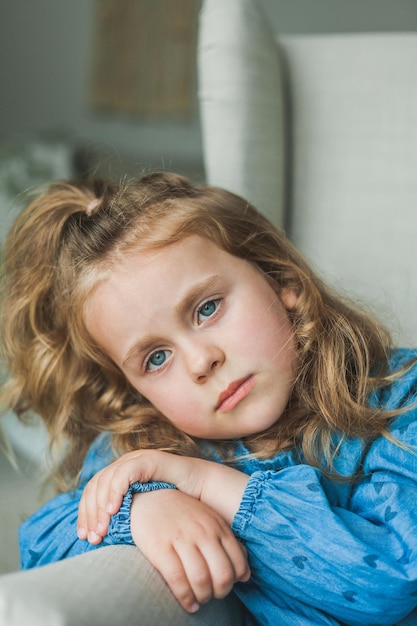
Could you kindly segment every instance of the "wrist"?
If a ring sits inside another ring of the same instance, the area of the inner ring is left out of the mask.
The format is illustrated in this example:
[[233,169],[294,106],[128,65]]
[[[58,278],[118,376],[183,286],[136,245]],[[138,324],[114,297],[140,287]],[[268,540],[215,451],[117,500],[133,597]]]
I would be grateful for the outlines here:
[[234,517],[238,510],[249,478],[249,476],[233,468],[209,461],[200,461],[205,464],[204,473],[204,477],[201,486],[199,499],[219,513],[230,526]]
[[140,548],[144,539],[143,532],[144,520],[155,520],[155,516],[163,515],[164,506],[168,505],[173,502],[180,492],[175,489],[163,489],[147,491],[133,493],[130,511],[130,528],[133,541]]

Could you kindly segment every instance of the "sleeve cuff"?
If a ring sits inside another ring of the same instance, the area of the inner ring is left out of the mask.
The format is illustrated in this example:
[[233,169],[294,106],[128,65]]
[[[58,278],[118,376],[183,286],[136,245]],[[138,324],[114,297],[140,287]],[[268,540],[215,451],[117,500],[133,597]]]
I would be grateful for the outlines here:
[[261,496],[261,494],[265,481],[265,472],[257,471],[251,475],[244,492],[242,498],[239,508],[232,522],[232,531],[241,539],[245,529],[256,509],[257,504]]
[[128,491],[123,498],[122,504],[118,512],[111,517],[108,533],[108,537],[112,543],[119,544],[126,544],[135,545],[131,534],[130,521],[130,514],[132,501],[134,493],[141,493],[163,489],[176,489],[175,485],[163,482],[155,482],[145,483],[136,482],[131,484]]

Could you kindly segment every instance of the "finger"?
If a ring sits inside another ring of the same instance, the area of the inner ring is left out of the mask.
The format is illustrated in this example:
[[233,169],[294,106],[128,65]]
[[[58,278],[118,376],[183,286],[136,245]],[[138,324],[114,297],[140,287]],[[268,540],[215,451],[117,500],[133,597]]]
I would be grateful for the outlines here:
[[222,544],[231,561],[234,570],[235,582],[246,582],[251,576],[250,568],[247,559],[247,550],[236,538],[230,531],[230,535],[228,534],[222,537]]
[[87,506],[87,515],[90,531],[97,534],[98,536],[103,537],[107,534],[111,516],[108,509],[109,492],[111,488],[112,472],[112,465],[96,476],[95,488],[95,492]]
[[84,540],[88,539],[89,543],[96,544],[101,543],[102,537],[90,530],[89,531],[88,522],[87,506],[88,498],[82,497],[80,501],[78,512],[77,531],[77,535],[80,539]]
[[110,466],[103,471],[103,476],[99,478],[97,501],[100,512],[105,512],[111,515],[117,513],[122,503],[124,496],[134,482],[142,480],[142,472],[139,465],[139,457],[137,453],[128,453],[116,461]]
[[[99,472],[91,479],[85,488],[83,493],[84,507],[84,517],[87,528],[89,541],[96,544],[97,538],[95,535],[102,537],[106,535],[111,516],[109,510],[109,495],[116,468],[114,463]],[[122,498],[120,498],[120,503],[115,512],[120,508]]]
[[102,516],[107,519],[105,514],[109,515],[115,514],[120,508],[124,496],[127,492],[131,484],[137,481],[142,482],[149,482],[155,469],[151,458],[142,451],[136,451],[125,454],[106,468],[102,470],[95,476],[97,493],[96,496],[98,513],[97,516],[99,520]]
[[125,461],[119,465],[115,465],[111,481],[108,485],[107,491],[101,502],[102,509],[108,514],[112,515],[118,512],[122,503],[124,495],[128,492],[130,485],[138,480],[134,476],[134,463],[129,461]]
[[219,539],[210,545],[206,544],[201,548],[209,570],[212,588],[210,597],[214,597],[218,599],[223,598],[230,592],[234,584],[237,580],[234,564],[224,547]]
[[82,496],[83,502],[83,521],[84,519],[87,532],[87,539],[92,544],[96,544],[100,543],[102,539],[102,535],[98,532],[99,512],[97,501],[99,490],[99,481],[103,474],[99,473],[91,479],[85,488]]
[[77,530],[77,534],[78,538],[83,540],[87,539],[88,532],[87,527],[87,522],[85,508],[85,502],[82,494],[78,508]]
[[[99,472],[89,481],[84,489],[80,503],[79,510],[79,521],[78,525],[80,538],[88,538],[89,542],[95,544],[100,542],[102,537],[107,534],[111,514],[118,511],[122,502],[123,496],[127,491],[129,487],[129,482],[126,478],[129,468],[127,463],[125,468],[124,463],[116,462]],[[108,503],[112,500],[112,506]]]
[[190,586],[196,600],[199,604],[203,604],[209,601],[214,596],[213,579],[207,559],[203,554],[199,547],[195,544],[187,540],[175,543],[175,548],[182,563]]
[[175,550],[171,548],[168,550],[160,550],[163,555],[163,560],[160,564],[154,560],[153,565],[161,574],[168,585],[171,591],[183,608],[188,612],[193,613],[197,611],[199,607],[199,603],[195,595],[184,567],[182,560]]
[[101,513],[98,515],[98,519],[96,527],[94,532],[101,537],[103,537],[107,535],[109,527],[111,517],[110,514],[106,513]]

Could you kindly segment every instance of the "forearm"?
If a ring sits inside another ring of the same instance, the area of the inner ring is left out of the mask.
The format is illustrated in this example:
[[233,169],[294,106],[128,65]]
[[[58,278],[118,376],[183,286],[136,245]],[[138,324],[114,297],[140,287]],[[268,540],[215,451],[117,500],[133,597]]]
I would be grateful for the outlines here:
[[[252,474],[232,527],[236,537],[244,544],[250,556],[252,582],[266,589],[279,589],[283,597],[297,597],[309,607],[313,607],[337,619],[337,623],[362,624],[381,623],[396,624],[416,606],[417,559],[415,552],[415,529],[417,525],[415,509],[409,504],[416,499],[415,489],[411,482],[402,485],[386,480],[380,492],[373,486],[383,484],[363,481],[353,487],[356,510],[365,510],[361,504],[372,501],[371,520],[339,505],[342,489],[337,493],[335,484],[325,479],[319,470],[304,464],[277,471],[259,471]],[[271,611],[279,609],[271,596]],[[388,512],[395,511],[395,515],[386,516],[388,502]]]
[[[209,461],[196,460],[201,466],[203,477],[201,490],[198,496],[200,500],[219,513],[230,526],[234,517],[239,508],[249,477],[245,474],[232,468]],[[182,489],[180,484],[177,488]]]
[[181,491],[203,502],[221,515],[230,526],[239,507],[249,476],[230,467],[201,459],[178,456],[156,451],[149,451],[152,466],[151,475],[153,480],[164,480],[173,484]]
[[197,458],[184,457],[156,450],[138,450],[124,455],[116,461],[96,474],[86,486],[80,502],[78,522],[78,537],[87,538],[94,543],[100,542],[105,535],[111,517],[119,511],[126,494],[137,491],[136,487],[140,487],[140,491],[152,489],[154,483],[162,483],[166,486],[173,485],[180,491],[205,504],[220,515],[230,526],[237,511],[249,477],[245,474],[226,466]]

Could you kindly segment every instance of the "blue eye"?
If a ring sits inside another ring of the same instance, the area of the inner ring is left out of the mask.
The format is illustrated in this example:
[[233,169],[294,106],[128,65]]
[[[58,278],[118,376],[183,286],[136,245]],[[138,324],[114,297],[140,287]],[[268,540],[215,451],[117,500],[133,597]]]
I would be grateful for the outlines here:
[[219,304],[219,300],[208,300],[199,307],[197,312],[198,316],[198,323],[213,316],[216,312]]
[[153,371],[157,370],[162,366],[163,366],[168,359],[170,354],[170,350],[157,350],[151,354],[146,363],[146,371]]

